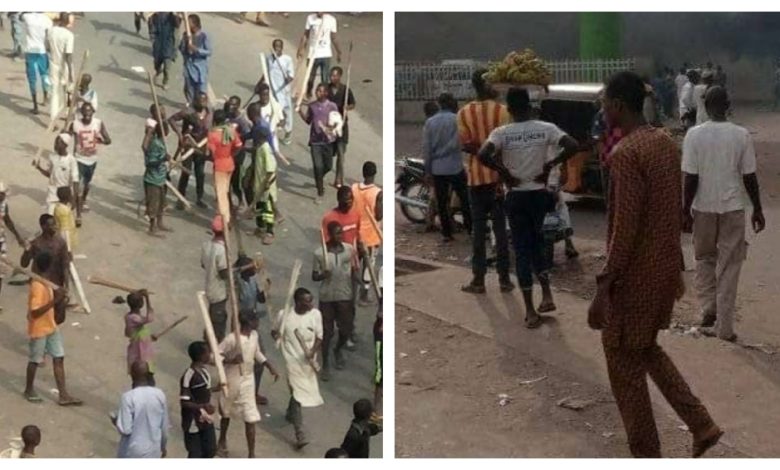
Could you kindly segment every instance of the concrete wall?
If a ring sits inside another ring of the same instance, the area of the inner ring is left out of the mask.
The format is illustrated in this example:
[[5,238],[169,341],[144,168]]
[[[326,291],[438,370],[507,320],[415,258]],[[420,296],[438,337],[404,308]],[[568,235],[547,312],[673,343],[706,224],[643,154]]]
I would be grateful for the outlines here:
[[[622,52],[624,56],[636,57],[643,63],[666,65],[678,68],[685,62],[701,64],[711,61],[722,65],[727,74],[734,100],[767,100],[771,98],[774,62],[780,55],[780,13],[623,13]],[[397,13],[396,18],[396,61],[414,61],[470,58],[481,59],[499,59],[510,50],[530,47],[548,59],[574,58],[578,56],[579,25],[577,13]]]

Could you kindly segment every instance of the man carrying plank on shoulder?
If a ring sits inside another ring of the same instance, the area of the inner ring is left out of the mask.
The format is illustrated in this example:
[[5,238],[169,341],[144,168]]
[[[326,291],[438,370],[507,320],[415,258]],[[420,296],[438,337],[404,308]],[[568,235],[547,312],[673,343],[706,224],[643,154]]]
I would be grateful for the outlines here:
[[229,266],[225,249],[225,227],[221,215],[216,215],[212,221],[211,228],[214,235],[212,239],[202,245],[201,265],[206,272],[206,284],[205,289],[208,302],[209,315],[212,323],[217,341],[221,343],[226,334],[228,315],[227,311],[228,291],[227,283]]
[[[39,222],[42,234],[35,238],[26,248],[22,256],[20,265],[27,268],[33,260],[32,271],[53,283],[64,288],[67,288],[68,268],[71,258],[66,242],[58,233],[54,217],[48,214],[44,214],[39,217]],[[58,325],[65,321],[67,298],[59,297],[54,306],[54,317]],[[37,262],[39,253],[49,253],[50,259],[46,265],[39,265]]]
[[323,333],[321,312],[313,307],[313,296],[306,288],[297,288],[294,294],[294,309],[280,312],[282,319],[277,330],[272,331],[273,339],[281,339],[281,348],[285,361],[289,387],[291,391],[291,395],[285,418],[294,426],[296,439],[296,448],[300,450],[309,443],[304,431],[303,422],[302,407],[314,407],[325,404],[319,392],[317,373],[312,364],[322,344]]

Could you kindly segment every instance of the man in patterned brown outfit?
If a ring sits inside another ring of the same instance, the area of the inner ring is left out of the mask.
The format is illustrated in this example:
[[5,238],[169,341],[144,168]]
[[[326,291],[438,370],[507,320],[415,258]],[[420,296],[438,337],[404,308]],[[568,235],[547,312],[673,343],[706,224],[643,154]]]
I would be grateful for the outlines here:
[[625,427],[631,452],[636,457],[661,457],[661,451],[646,378],[648,374],[693,435],[693,456],[697,457],[716,444],[723,433],[712,420],[707,410],[692,392],[671,360],[656,342],[658,331],[669,327],[674,300],[682,295],[681,219],[674,207],[681,207],[681,152],[666,133],[643,123],[642,112],[645,90],[642,80],[632,72],[621,72],[611,78],[606,88],[604,107],[609,123],[622,129],[623,138],[614,150],[611,162],[608,207],[607,261],[603,272],[597,276],[598,290],[588,313],[590,328],[602,330],[602,339],[611,387]]

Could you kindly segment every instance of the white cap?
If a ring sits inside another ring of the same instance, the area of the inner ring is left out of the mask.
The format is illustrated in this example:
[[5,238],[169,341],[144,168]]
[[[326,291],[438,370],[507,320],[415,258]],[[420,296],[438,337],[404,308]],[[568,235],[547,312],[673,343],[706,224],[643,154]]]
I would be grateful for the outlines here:
[[0,193],[6,193],[8,188],[7,188],[6,184],[2,181],[0,181]]
[[70,145],[72,142],[72,137],[70,134],[66,133],[62,133],[57,136],[67,145]]

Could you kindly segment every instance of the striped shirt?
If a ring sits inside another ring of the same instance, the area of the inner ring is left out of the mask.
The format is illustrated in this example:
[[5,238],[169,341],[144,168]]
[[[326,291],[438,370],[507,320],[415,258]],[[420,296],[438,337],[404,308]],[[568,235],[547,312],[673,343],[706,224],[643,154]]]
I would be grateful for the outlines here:
[[[461,145],[472,143],[480,148],[494,129],[510,122],[510,118],[505,106],[493,100],[485,100],[483,101],[473,101],[465,105],[458,113],[458,132]],[[467,172],[469,186],[478,186],[497,183],[499,179],[498,173],[480,163],[476,155],[470,154],[468,158]]]

